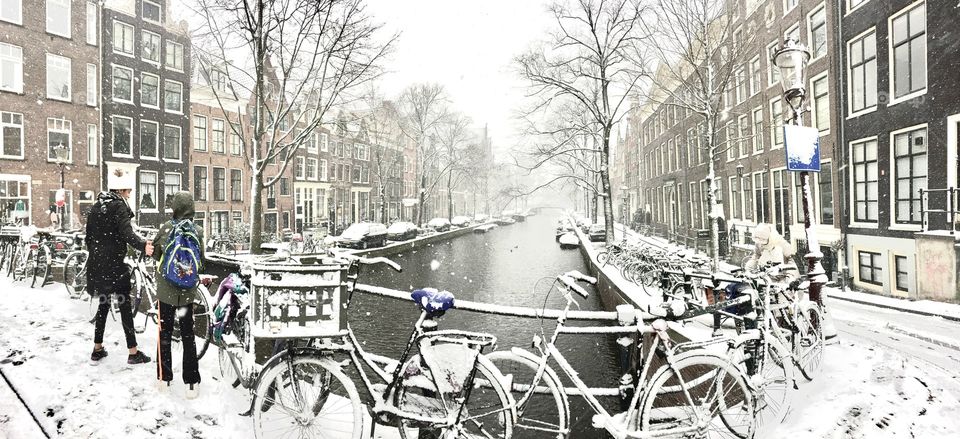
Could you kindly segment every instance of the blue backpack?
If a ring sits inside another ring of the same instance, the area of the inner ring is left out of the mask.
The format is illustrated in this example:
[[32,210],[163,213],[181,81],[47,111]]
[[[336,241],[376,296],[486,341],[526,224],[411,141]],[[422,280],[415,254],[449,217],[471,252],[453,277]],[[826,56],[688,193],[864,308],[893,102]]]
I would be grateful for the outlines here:
[[157,269],[169,283],[181,289],[191,289],[197,287],[200,279],[199,275],[202,268],[202,263],[201,245],[193,223],[189,218],[178,222],[170,221],[173,226],[164,249],[163,254]]

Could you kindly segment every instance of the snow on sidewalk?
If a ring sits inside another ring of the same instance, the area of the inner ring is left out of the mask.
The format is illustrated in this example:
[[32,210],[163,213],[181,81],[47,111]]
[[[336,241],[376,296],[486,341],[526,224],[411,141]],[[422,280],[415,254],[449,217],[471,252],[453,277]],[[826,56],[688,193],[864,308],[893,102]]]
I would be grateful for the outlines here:
[[925,315],[939,316],[953,320],[960,321],[960,304],[955,304],[926,300],[918,300],[914,301],[906,299],[852,291],[848,290],[844,291],[837,288],[825,288],[828,297],[860,303],[888,308]]
[[6,380],[0,378],[0,437],[11,439],[42,439],[46,437],[43,432],[33,419],[31,415],[28,411],[22,404],[15,393],[7,384]]

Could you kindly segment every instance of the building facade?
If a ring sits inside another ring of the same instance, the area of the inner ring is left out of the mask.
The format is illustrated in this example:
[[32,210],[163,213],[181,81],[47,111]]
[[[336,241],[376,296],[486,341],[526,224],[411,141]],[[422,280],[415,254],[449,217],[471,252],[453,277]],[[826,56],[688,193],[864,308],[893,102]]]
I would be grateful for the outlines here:
[[17,220],[42,227],[51,225],[49,213],[56,200],[56,193],[61,186],[61,169],[56,162],[56,149],[65,148],[67,159],[62,169],[65,192],[65,202],[62,210],[64,223],[69,227],[80,227],[101,186],[100,181],[99,55],[100,46],[99,9],[96,2],[77,0],[4,0],[0,12],[0,139],[0,222]]
[[952,2],[904,0],[843,0],[836,4],[841,30],[836,50],[841,53],[838,64],[842,70],[839,109],[842,113],[843,151],[847,171],[841,176],[847,184],[846,205],[842,215],[849,254],[850,273],[854,284],[865,291],[912,298],[960,299],[957,283],[956,251],[938,251],[928,246],[939,241],[947,248],[955,248],[956,238],[942,231],[955,230],[958,225],[949,223],[949,216],[936,210],[957,209],[957,194],[947,190],[958,186],[958,132],[960,128],[960,100],[956,89],[959,48],[956,36],[956,4]]
[[168,204],[174,193],[189,186],[189,180],[190,84],[190,37],[185,24],[173,24],[170,18],[169,0],[106,0],[101,14],[103,47],[101,52],[102,80],[102,124],[103,128],[102,179],[116,168],[137,174],[137,185],[131,197],[131,204],[140,224],[156,226],[168,218],[171,211]]

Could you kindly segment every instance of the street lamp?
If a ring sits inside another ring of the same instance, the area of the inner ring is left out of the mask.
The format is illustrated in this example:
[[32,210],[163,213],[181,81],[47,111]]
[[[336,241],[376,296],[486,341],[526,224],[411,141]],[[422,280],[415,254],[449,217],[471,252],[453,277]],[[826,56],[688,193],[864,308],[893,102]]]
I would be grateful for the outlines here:
[[[810,58],[810,53],[803,44],[799,43],[795,38],[787,37],[783,44],[773,55],[773,62],[780,72],[780,81],[783,88],[784,99],[791,108],[792,112],[791,122],[795,125],[802,125],[802,106],[805,95],[804,78],[804,70]],[[810,300],[816,302],[822,307],[821,289],[827,278],[821,263],[822,255],[814,229],[815,219],[811,217],[812,205],[810,179],[807,171],[801,171],[800,176],[802,184],[802,198],[805,230],[809,252],[804,256],[807,261],[807,276],[810,283],[808,291]]]
[[[60,183],[60,191],[65,197],[65,166],[67,165],[69,157],[69,150],[62,142],[52,148],[55,156],[55,162],[59,169]],[[65,231],[65,223],[64,219],[65,205],[65,199],[63,205],[58,203],[58,213],[61,233]]]

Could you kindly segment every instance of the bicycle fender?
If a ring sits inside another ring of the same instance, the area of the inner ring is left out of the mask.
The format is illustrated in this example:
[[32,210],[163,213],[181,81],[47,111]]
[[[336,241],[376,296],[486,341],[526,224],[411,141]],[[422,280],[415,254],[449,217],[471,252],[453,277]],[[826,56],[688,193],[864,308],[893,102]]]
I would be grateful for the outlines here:
[[[554,369],[548,364],[545,367],[544,373],[559,386],[561,391],[559,393],[563,403],[563,407],[569,411],[566,415],[568,421],[570,420],[569,405],[569,399],[563,383]],[[541,357],[531,352],[519,347],[511,347],[510,352],[520,357],[535,363],[539,363],[541,361]]]
[[256,389],[260,385],[261,379],[265,374],[263,372],[283,361],[287,355],[300,356],[308,356],[317,357],[329,362],[337,367],[342,369],[342,365],[329,358],[331,352],[311,347],[292,347],[279,352],[268,360],[261,369],[261,373],[257,377],[252,389]]

